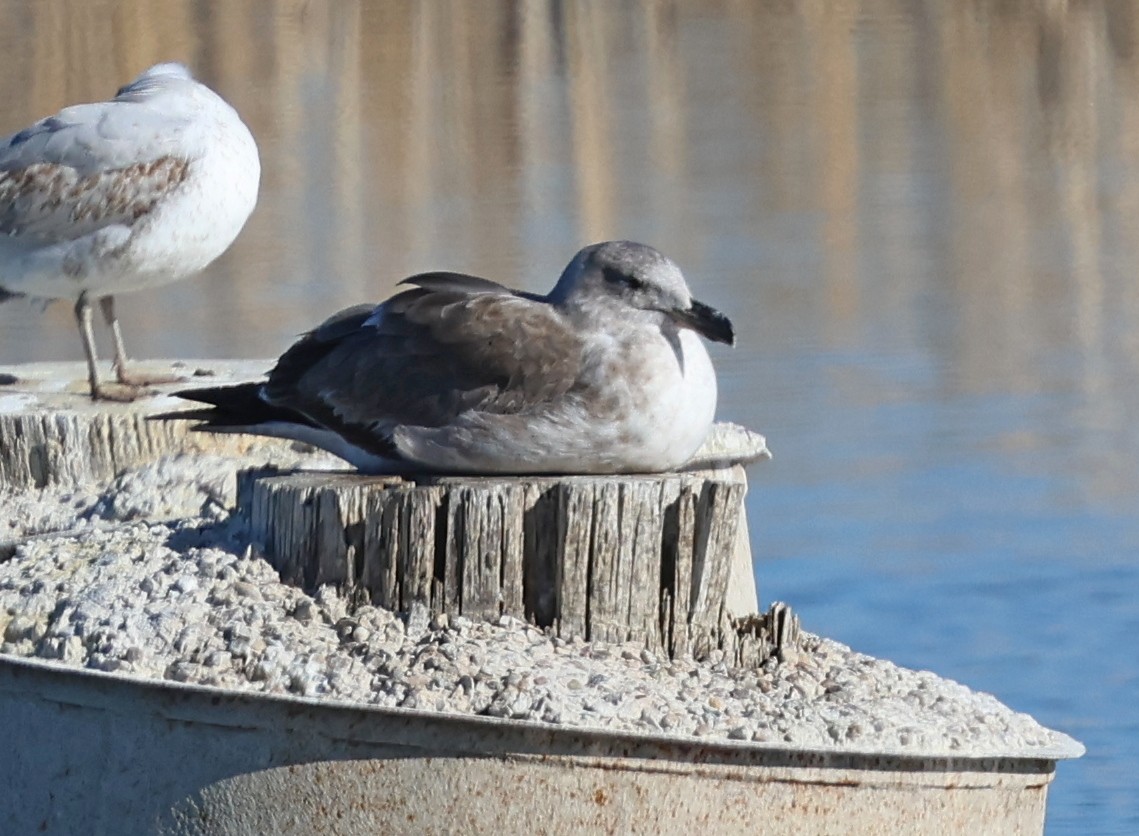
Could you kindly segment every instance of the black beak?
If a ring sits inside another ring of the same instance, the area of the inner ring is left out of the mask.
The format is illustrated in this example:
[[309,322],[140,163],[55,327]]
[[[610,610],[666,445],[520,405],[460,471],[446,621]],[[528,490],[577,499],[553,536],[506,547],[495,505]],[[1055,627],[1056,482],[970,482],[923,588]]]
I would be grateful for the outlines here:
[[686,310],[677,310],[672,312],[673,318],[683,325],[690,328],[711,341],[734,345],[735,339],[734,329],[730,320],[723,314],[711,307],[693,299],[690,308]]

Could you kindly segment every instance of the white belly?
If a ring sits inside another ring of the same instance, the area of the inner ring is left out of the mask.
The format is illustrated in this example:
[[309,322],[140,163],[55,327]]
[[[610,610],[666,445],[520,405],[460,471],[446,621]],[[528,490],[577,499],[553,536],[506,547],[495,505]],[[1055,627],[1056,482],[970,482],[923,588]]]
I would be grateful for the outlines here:
[[677,362],[672,350],[662,351],[655,347],[650,358],[645,358],[646,377],[635,382],[639,389],[636,406],[625,420],[622,433],[628,440],[627,456],[631,465],[642,465],[636,469],[657,470],[673,469],[685,463],[700,448],[714,421],[717,399],[717,383],[713,366],[701,339],[692,331],[684,329],[679,332],[681,362]]

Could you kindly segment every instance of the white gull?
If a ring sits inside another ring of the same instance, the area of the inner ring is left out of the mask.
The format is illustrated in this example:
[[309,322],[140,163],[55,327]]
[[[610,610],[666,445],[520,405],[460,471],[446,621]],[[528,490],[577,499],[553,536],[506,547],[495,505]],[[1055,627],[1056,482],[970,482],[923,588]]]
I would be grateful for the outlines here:
[[249,433],[295,439],[323,448],[368,473],[607,473],[668,471],[684,464],[699,449],[713,422],[717,396],[715,371],[699,335],[731,345],[735,338],[728,318],[692,298],[678,265],[648,245],[616,240],[582,248],[546,297],[512,290],[487,280],[458,273],[426,273],[404,280],[412,286],[375,307],[364,305],[341,311],[300,339],[279,359],[266,382],[182,391],[180,396],[212,407],[161,416],[201,420],[200,430]]
[[[198,273],[226,250],[239,233],[256,204],[260,173],[259,155],[252,136],[233,108],[207,87],[194,80],[184,65],[169,63],[153,66],[120,90],[112,101],[72,106],[0,141],[0,301],[17,296],[72,300],[85,351],[92,398],[132,399],[140,385],[162,380],[129,373],[113,294],[158,286]],[[117,385],[100,382],[92,326],[92,304],[97,300],[113,336]]]

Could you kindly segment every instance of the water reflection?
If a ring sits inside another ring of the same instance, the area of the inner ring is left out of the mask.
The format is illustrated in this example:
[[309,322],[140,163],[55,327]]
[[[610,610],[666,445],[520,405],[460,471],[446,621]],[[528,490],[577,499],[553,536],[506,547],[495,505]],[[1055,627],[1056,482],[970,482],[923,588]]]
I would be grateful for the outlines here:
[[[961,678],[1084,738],[1091,751],[1083,762],[1062,767],[1051,804],[1050,831],[1107,832],[1139,828],[1139,807],[1125,781],[1136,773],[1138,661],[1118,658],[1136,625],[1139,359],[1139,13],[1128,3],[980,2],[868,2],[490,3],[23,2],[0,0],[0,131],[20,126],[68,102],[101,98],[155,60],[182,59],[234,103],[260,140],[264,173],[261,204],[234,249],[202,278],[120,300],[138,356],[270,356],[319,317],[347,304],[383,297],[399,277],[421,269],[456,266],[543,291],[583,241],[630,236],[658,245],[682,264],[701,297],[733,313],[742,345],[715,355],[724,379],[722,413],[768,432],[777,459],[755,475],[752,508],[762,596],[787,598],[803,611],[807,625],[872,652]],[[80,357],[66,305],[41,315],[29,305],[0,306],[0,359]]]

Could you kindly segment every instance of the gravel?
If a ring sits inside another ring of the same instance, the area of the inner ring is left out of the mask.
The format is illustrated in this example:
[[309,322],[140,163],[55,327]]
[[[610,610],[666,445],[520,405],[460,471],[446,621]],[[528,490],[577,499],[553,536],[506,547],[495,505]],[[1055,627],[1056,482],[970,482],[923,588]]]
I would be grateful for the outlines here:
[[1075,743],[985,695],[925,671],[913,671],[858,653],[827,639],[805,633],[799,649],[753,670],[733,669],[715,658],[701,662],[661,657],[638,645],[562,640],[509,617],[492,624],[416,611],[403,616],[374,606],[355,607],[331,586],[311,596],[282,582],[250,544],[241,520],[230,516],[235,471],[252,463],[209,456],[175,456],[125,474],[110,484],[0,496],[0,540],[10,542],[0,569],[0,654],[51,660],[87,669],[241,690],[594,728],[869,752],[989,756],[1069,750]]

